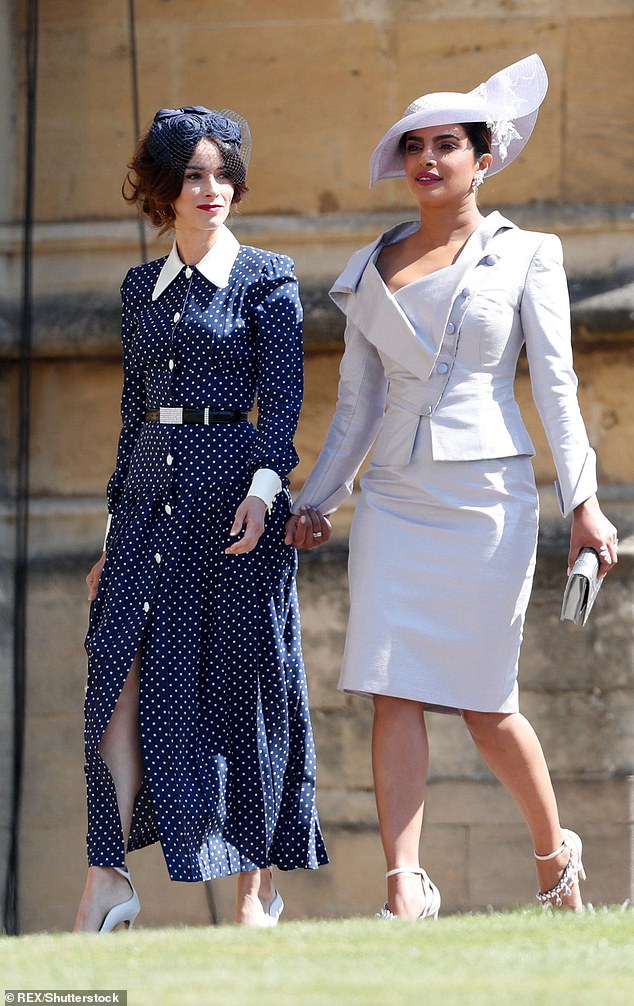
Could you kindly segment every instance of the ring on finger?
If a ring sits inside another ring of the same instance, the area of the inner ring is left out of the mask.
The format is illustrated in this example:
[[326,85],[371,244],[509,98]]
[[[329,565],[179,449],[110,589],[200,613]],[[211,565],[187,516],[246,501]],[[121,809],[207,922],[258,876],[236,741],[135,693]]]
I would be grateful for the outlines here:
[[321,538],[322,536],[322,532],[320,531],[316,532],[313,532],[312,535],[313,538]]

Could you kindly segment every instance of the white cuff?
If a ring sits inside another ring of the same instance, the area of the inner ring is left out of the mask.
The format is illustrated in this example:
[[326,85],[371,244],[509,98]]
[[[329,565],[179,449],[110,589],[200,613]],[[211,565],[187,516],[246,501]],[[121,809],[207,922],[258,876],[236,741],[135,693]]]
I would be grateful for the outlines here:
[[247,493],[248,496],[256,496],[265,502],[269,511],[276,496],[282,487],[282,483],[280,477],[274,470],[266,468],[261,468],[255,472],[249,489]]
[[109,513],[108,515],[103,544],[103,551],[106,552],[106,544],[112,521],[112,514]]

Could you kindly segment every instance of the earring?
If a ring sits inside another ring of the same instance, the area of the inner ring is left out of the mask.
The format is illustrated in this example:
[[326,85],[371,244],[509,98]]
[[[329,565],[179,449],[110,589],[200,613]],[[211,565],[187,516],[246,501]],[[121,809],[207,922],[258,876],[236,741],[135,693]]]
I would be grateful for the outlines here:
[[474,177],[472,181],[472,190],[476,193],[485,180],[485,169],[478,169],[475,173]]

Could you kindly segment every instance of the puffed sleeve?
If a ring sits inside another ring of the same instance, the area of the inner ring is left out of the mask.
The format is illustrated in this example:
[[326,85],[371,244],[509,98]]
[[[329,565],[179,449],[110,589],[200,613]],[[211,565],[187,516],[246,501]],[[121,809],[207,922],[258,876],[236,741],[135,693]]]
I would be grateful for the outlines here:
[[303,396],[303,364],[302,309],[292,259],[282,255],[274,256],[266,267],[260,282],[261,290],[256,312],[256,343],[258,378],[258,408],[257,433],[250,457],[252,469],[269,468],[284,478],[298,464],[298,457],[293,444]]
[[122,495],[133,448],[145,416],[146,406],[145,381],[143,373],[134,363],[133,342],[136,326],[136,303],[132,292],[131,273],[128,273],[121,288],[122,306],[122,318],[121,329],[123,356],[123,386],[121,402],[121,411],[122,425],[119,437],[116,466],[107,486],[107,500],[109,514],[115,515]]
[[577,379],[573,367],[569,298],[561,243],[555,235],[546,235],[536,252],[529,268],[520,308],[530,372],[533,397],[548,439],[558,477],[555,485],[562,514],[566,516],[578,505],[596,492],[596,455],[590,445],[577,398]]
[[387,384],[382,363],[376,349],[363,335],[357,326],[348,320],[345,333],[345,350],[341,362],[337,406],[326,440],[314,467],[292,507],[293,512],[298,513],[302,505],[313,505],[323,513],[331,513],[352,494],[354,478],[377,435],[384,417],[387,391]]

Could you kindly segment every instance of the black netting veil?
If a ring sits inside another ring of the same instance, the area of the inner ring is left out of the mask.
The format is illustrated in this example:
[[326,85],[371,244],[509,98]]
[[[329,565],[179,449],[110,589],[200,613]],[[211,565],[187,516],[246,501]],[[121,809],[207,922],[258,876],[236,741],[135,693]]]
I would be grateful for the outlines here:
[[247,120],[232,109],[212,110],[202,106],[186,106],[178,109],[162,109],[157,112],[146,137],[146,146],[149,154],[156,162],[180,175],[184,173],[198,143],[205,138],[215,142],[221,153],[228,172],[236,183],[245,183],[252,142]]

